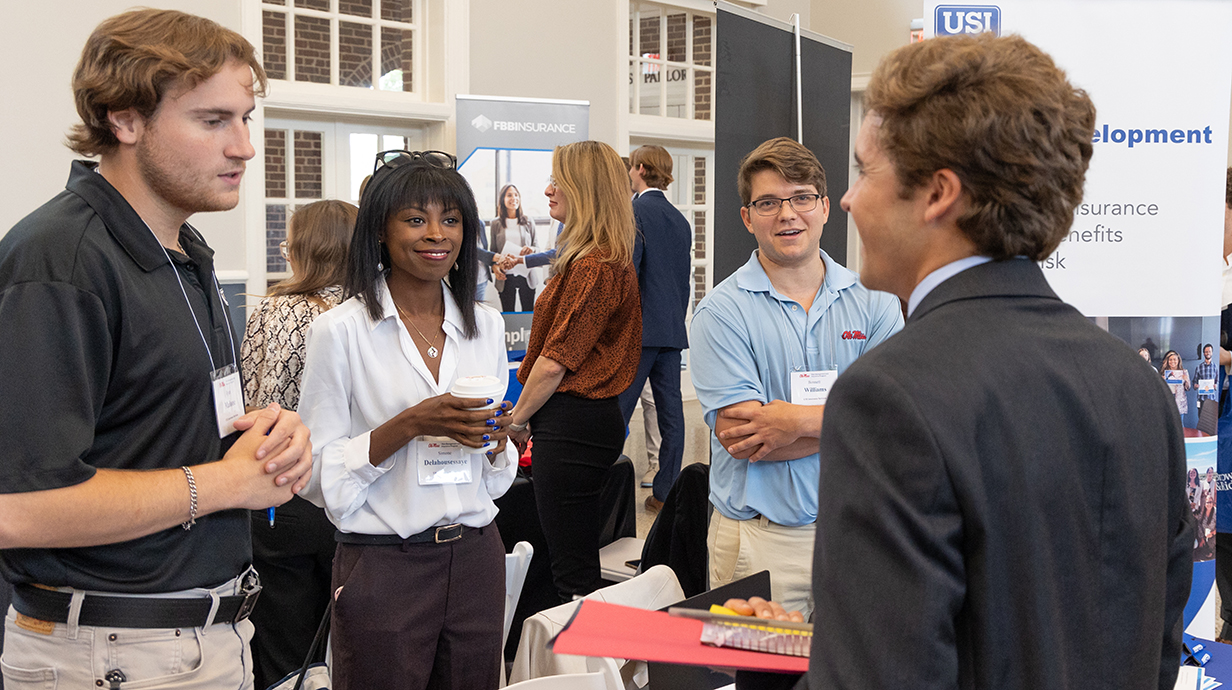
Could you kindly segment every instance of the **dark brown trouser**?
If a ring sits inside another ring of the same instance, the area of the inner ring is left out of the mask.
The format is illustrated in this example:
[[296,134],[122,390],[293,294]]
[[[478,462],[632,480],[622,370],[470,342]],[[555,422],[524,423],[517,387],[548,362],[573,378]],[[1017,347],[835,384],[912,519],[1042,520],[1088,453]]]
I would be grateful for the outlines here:
[[367,690],[378,688],[393,690],[494,690],[498,687],[504,600],[504,549],[495,523],[482,529],[466,533],[460,540],[445,544],[426,543],[383,546],[339,544],[334,561],[333,588],[344,587],[335,605],[332,620],[332,673],[334,690]]

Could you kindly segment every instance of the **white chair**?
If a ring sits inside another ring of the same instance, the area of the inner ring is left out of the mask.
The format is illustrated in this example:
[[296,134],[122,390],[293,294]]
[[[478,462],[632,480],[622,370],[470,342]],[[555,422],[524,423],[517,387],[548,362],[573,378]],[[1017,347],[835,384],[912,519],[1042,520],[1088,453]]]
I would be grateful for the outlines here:
[[522,540],[516,544],[511,553],[506,554],[505,567],[505,582],[506,586],[505,605],[500,664],[501,674],[500,686],[505,688],[505,663],[503,653],[520,596],[534,552],[531,544]]
[[591,671],[584,673],[575,673],[547,676],[525,680],[508,686],[511,690],[621,690],[623,686],[620,680],[619,670],[613,660],[608,658],[587,658],[586,666]]
[[522,540],[516,544],[511,553],[506,555],[505,568],[505,582],[506,586],[505,603],[505,614],[503,627],[502,644],[503,648],[509,634],[514,615],[534,552],[531,544]]
[[[525,621],[510,677],[511,683],[553,675],[583,673],[589,661],[610,662],[618,677],[627,676],[629,681],[619,681],[615,690],[630,687],[645,687],[644,662],[637,662],[637,668],[621,668],[627,662],[608,658],[594,659],[572,655],[557,655],[547,648],[547,642],[559,632],[572,617],[581,601],[575,601],[539,612]],[[596,591],[584,598],[650,610],[659,609],[680,601],[685,597],[674,572],[667,565],[658,565],[631,579]]]

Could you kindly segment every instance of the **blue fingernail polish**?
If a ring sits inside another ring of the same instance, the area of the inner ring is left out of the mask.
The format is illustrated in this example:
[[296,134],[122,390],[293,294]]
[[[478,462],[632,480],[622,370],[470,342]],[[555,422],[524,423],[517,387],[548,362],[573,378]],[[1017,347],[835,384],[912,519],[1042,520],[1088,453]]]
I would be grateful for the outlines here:
[[486,424],[490,426],[494,426],[495,424],[495,420],[491,419],[487,419],[489,420],[486,420]]
[[494,415],[495,416],[501,416],[503,413],[503,411],[501,410],[497,410]]
[[485,442],[486,441],[490,440],[490,436],[485,434],[482,438]]
[[492,399],[486,399],[486,404],[491,404],[495,401]]

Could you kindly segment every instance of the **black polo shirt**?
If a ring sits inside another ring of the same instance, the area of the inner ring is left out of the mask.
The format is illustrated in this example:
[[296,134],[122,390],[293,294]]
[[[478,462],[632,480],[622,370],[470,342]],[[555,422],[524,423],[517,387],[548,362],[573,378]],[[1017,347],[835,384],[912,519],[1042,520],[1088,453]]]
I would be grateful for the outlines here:
[[[122,196],[88,162],[74,161],[66,190],[19,222],[0,243],[0,493],[34,492],[69,486],[91,479],[97,468],[144,470],[196,465],[217,460],[237,434],[220,441],[213,404],[210,371],[236,362],[225,311],[213,274],[212,251],[196,231],[185,224],[179,236],[186,253],[171,262],[152,232]],[[0,551],[0,567],[8,581],[127,593],[153,593],[217,585],[239,574],[252,561],[247,511],[232,510],[201,517],[190,531],[176,527],[124,543],[72,549],[16,549]],[[190,496],[186,481],[183,494],[186,515]],[[117,503],[117,516],[131,508]]]

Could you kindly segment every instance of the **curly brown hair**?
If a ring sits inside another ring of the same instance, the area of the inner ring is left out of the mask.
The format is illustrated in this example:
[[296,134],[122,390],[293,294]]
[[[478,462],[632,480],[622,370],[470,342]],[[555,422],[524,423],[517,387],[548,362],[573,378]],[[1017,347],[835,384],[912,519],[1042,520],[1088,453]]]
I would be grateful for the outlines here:
[[1075,88],[1047,54],[1019,36],[997,37],[985,34],[935,38],[900,48],[884,58],[871,77],[865,96],[866,110],[882,118],[878,143],[895,165],[904,199],[940,168],[956,173],[971,205],[956,223],[982,254],[1001,259],[1024,255],[1038,262],[1054,252],[1072,224],[1074,209],[1082,199],[1084,178],[1092,153],[1095,108],[1085,91]]
[[87,41],[72,80],[77,111],[82,121],[71,128],[66,143],[76,153],[87,156],[109,153],[119,146],[107,114],[132,108],[143,118],[148,119],[155,113],[165,93],[176,87],[192,88],[221,71],[229,61],[248,65],[254,73],[254,95],[264,95],[268,80],[251,44],[239,34],[208,19],[173,10],[137,9],[108,18],[97,27]]

